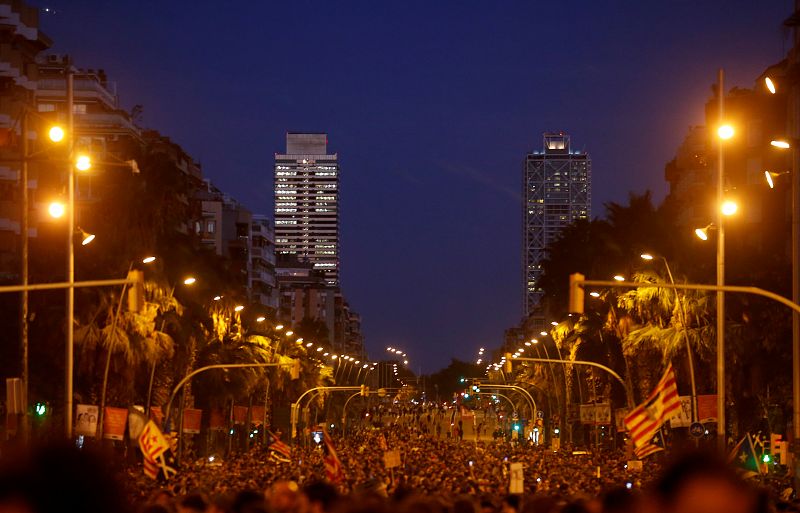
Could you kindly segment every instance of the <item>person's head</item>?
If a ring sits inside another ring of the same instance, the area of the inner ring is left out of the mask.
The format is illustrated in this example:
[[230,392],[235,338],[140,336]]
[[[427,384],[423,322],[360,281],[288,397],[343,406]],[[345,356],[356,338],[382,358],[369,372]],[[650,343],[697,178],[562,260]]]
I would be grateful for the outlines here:
[[205,499],[200,494],[189,494],[182,497],[177,501],[176,507],[177,513],[204,513],[208,505]]
[[339,498],[339,495],[335,487],[323,481],[314,481],[304,486],[303,491],[307,499],[311,513],[326,513],[331,511],[335,506]]
[[506,496],[505,496],[501,504],[501,513],[517,513],[520,508],[520,496],[518,495],[511,494]]
[[757,496],[752,488],[727,464],[716,456],[711,454],[696,452],[685,455],[677,460],[665,470],[660,479],[656,481],[652,490],[652,495],[661,511],[665,513],[754,513],[758,510]]

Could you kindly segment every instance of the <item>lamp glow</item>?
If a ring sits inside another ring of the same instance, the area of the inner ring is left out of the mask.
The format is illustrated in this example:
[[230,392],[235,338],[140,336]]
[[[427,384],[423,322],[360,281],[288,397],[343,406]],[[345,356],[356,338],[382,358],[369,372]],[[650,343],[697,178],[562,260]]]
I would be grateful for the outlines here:
[[645,260],[649,261],[654,259],[654,258],[651,254],[645,253],[644,253],[639,256],[644,260]]
[[696,230],[695,228],[695,233],[698,238],[704,241],[708,240],[708,232],[706,228],[697,228]]
[[789,149],[791,146],[789,142],[785,140],[772,140],[770,143],[772,146],[783,149]]
[[146,256],[142,261],[142,263],[147,264],[151,263],[156,260],[156,257],[154,256]]
[[196,278],[192,277],[188,277],[184,279],[183,283],[186,285],[191,285],[195,283],[196,283]]
[[237,312],[241,312],[244,308],[244,306],[242,305],[238,305],[234,307],[234,311]]
[[724,140],[731,139],[734,135],[735,132],[734,129],[731,125],[726,124],[719,127],[717,132],[719,137]]
[[766,87],[771,94],[776,94],[776,87],[774,83],[770,77],[765,77],[764,81]]
[[738,210],[738,206],[733,200],[727,200],[722,203],[721,207],[721,211],[723,215],[728,216],[734,215]]
[[50,140],[56,143],[60,142],[64,139],[65,133],[63,129],[59,126],[54,126],[49,129],[48,135]]
[[91,167],[91,160],[88,155],[82,154],[77,157],[75,164],[76,169],[80,171],[88,171]]

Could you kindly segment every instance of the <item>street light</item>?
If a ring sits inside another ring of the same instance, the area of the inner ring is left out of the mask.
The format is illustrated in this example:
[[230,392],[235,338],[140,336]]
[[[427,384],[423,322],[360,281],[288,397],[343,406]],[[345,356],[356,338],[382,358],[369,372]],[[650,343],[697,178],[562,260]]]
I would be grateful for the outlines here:
[[[623,282],[625,281],[625,277],[621,275],[618,274],[613,277],[615,281]],[[556,324],[553,325],[557,325],[557,322]]]
[[791,144],[788,141],[784,140],[771,140],[770,144],[775,147],[782,149],[787,149],[791,148]]
[[737,203],[732,200],[725,200],[721,205],[720,209],[722,214],[726,216],[730,216],[734,215],[737,211],[738,207]]
[[52,126],[48,132],[49,139],[53,142],[58,143],[62,141],[65,137],[65,133],[62,127],[58,126]]
[[77,228],[77,233],[81,241],[81,245],[85,246],[89,244],[96,238],[95,234],[88,233],[80,228]]
[[696,228],[695,231],[695,235],[700,239],[704,241],[708,241],[708,233],[711,229],[715,228],[714,227],[713,223],[712,223],[703,228]]
[[777,92],[776,87],[774,83],[771,78],[767,76],[764,80],[766,88],[767,88],[770,93],[774,95]]
[[196,278],[190,276],[190,277],[185,278],[183,282],[186,285],[194,285],[192,284],[196,283]]
[[724,124],[718,127],[717,133],[720,139],[726,140],[730,139],[734,136],[735,132],[734,128],[728,124]]
[[75,161],[75,167],[80,171],[88,171],[91,167],[91,160],[89,156],[85,154],[80,154],[82,155],[78,155]]
[[147,264],[148,264],[156,260],[156,257],[154,256],[148,256],[142,259],[142,263]]
[[58,201],[54,201],[49,204],[48,208],[48,212],[50,216],[57,219],[62,217],[65,213],[66,209],[64,204]]
[[772,189],[774,189],[774,180],[778,177],[789,173],[788,171],[780,172],[774,172],[766,170],[764,173],[768,186]]
[[238,305],[234,307],[234,311],[237,312],[241,312],[244,308],[244,306],[242,305]]
[[264,316],[260,316],[256,318],[256,322],[260,323],[265,321],[266,318]]

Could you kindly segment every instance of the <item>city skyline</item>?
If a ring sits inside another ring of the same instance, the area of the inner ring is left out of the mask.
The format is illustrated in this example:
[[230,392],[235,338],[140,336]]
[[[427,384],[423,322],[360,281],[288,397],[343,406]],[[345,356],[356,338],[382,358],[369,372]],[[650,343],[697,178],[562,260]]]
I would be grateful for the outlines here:
[[[387,344],[420,349],[434,346],[426,372],[443,366],[451,355],[469,359],[476,348],[500,340],[504,328],[519,321],[519,158],[535,147],[542,131],[562,128],[591,149],[602,184],[596,192],[595,212],[604,201],[622,201],[629,190],[653,189],[659,199],[667,189],[662,174],[689,125],[698,122],[717,66],[729,68],[729,83],[750,87],[764,64],[781,60],[785,48],[779,26],[792,5],[750,6],[738,1],[722,13],[717,7],[683,4],[660,8],[627,6],[616,9],[584,4],[577,20],[555,9],[553,29],[523,37],[517,24],[531,17],[522,6],[478,12],[474,6],[454,15],[444,6],[434,7],[418,28],[424,36],[407,48],[393,45],[376,30],[363,35],[380,41],[399,70],[379,58],[381,45],[363,49],[363,39],[323,33],[304,45],[291,49],[279,44],[283,27],[263,41],[244,36],[239,59],[257,59],[265,44],[280,66],[291,68],[319,42],[330,41],[314,63],[341,80],[280,82],[257,73],[249,76],[253,84],[266,86],[268,101],[245,93],[241,67],[227,66],[220,75],[240,76],[230,84],[209,72],[208,62],[220,62],[227,56],[215,48],[201,60],[190,55],[198,41],[166,39],[170,20],[181,16],[190,24],[205,28],[218,22],[204,5],[194,6],[188,15],[178,6],[168,6],[165,21],[157,21],[125,3],[97,8],[89,2],[56,2],[56,15],[42,17],[43,29],[57,41],[55,50],[72,54],[80,65],[106,68],[117,81],[125,105],[144,104],[145,124],[160,127],[204,163],[204,173],[255,212],[270,212],[270,198],[256,191],[269,190],[264,165],[287,129],[328,131],[337,150],[347,157],[348,174],[343,187],[344,284],[354,305],[363,315],[368,347],[376,358]],[[396,20],[389,34],[402,35],[415,10],[405,13],[368,11],[347,21],[353,29],[367,27],[371,17]],[[687,35],[672,48],[651,55],[650,36],[667,30]],[[320,6],[303,23],[324,29],[323,19],[338,14]],[[263,18],[295,19],[299,13],[286,6],[270,8]],[[558,33],[572,22],[585,32],[580,42],[568,42]],[[222,132],[216,105],[243,125]],[[415,285],[425,289],[413,322],[399,313],[418,300]],[[618,89],[590,98],[585,87],[607,85],[613,76]],[[460,49],[447,44],[448,38],[477,33],[474,43]],[[564,44],[556,56],[540,54],[549,37]],[[480,46],[481,40],[500,35],[493,54]],[[126,15],[131,23],[118,39],[110,36]],[[429,45],[444,46],[443,58],[426,57]],[[166,49],[164,64],[153,65],[152,52]],[[222,16],[260,18],[252,12],[229,11]],[[589,28],[590,19],[608,19],[606,29]],[[531,81],[537,66],[548,71],[548,78]],[[91,22],[97,29],[87,34],[75,21]],[[208,124],[186,122],[199,112]],[[385,299],[379,303],[368,300],[377,289]],[[492,266],[480,266],[489,254],[497,259]],[[446,31],[433,21],[448,19]],[[709,31],[708,18],[720,21]],[[330,66],[339,59],[346,64],[338,68]],[[653,58],[665,66],[649,66]],[[622,35],[611,43],[613,30]],[[500,81],[485,78],[500,73]]]

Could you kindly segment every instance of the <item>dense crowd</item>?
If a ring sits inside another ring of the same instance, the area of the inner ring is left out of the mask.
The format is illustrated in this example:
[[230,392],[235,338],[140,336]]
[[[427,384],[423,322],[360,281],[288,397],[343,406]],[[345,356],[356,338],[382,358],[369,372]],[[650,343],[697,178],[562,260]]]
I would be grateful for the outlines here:
[[[204,457],[184,464],[177,475],[165,483],[145,477],[139,464],[116,474],[109,471],[109,461],[90,463],[91,452],[64,448],[28,459],[26,464],[7,467],[0,477],[0,512],[45,513],[60,511],[112,511],[154,513],[488,513],[735,512],[798,511],[783,483],[773,488],[744,481],[733,468],[709,455],[691,454],[662,468],[664,454],[646,459],[641,470],[628,467],[628,459],[622,450],[554,451],[537,446],[501,441],[465,441],[455,434],[437,434],[430,429],[433,420],[413,412],[394,416],[378,430],[368,425],[346,437],[333,437],[344,475],[340,483],[326,483],[322,446],[310,440],[294,448],[288,460],[260,446],[226,457]],[[522,493],[510,493],[511,463],[522,463]],[[386,451],[399,451],[398,465],[388,469],[384,459]]]

